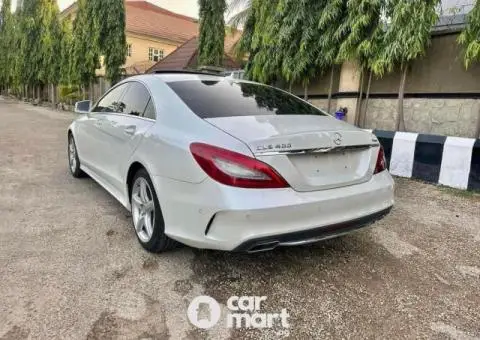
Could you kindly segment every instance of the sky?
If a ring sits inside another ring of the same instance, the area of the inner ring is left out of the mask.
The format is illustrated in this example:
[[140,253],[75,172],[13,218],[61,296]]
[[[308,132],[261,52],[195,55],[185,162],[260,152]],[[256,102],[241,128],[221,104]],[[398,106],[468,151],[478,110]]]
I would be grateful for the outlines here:
[[[159,6],[174,12],[186,15],[192,17],[198,18],[198,0],[148,0],[151,2]],[[71,0],[57,0],[61,11],[70,5],[75,1]],[[16,8],[16,0],[12,0],[12,8]]]

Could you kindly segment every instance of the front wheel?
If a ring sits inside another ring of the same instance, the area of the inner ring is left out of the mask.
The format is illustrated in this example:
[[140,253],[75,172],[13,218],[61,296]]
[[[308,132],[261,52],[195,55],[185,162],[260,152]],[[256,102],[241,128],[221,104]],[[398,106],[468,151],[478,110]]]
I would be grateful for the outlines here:
[[163,217],[152,182],[147,172],[142,168],[134,176],[130,199],[131,205],[131,213],[134,227],[139,241],[146,250],[152,252],[162,252],[174,248],[177,243],[164,234],[165,227]]

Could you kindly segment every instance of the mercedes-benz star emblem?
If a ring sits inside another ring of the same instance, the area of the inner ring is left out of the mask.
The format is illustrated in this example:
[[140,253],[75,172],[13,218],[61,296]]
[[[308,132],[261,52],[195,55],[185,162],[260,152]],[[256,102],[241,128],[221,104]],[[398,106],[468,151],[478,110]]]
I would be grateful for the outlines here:
[[339,133],[335,133],[333,139],[334,143],[337,145],[341,145],[342,141],[342,135]]

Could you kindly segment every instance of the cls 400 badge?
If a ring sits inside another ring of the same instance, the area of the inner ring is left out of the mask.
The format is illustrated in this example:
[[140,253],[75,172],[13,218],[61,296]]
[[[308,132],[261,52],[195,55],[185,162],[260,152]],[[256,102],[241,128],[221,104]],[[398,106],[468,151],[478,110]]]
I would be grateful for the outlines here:
[[263,145],[257,146],[257,148],[256,150],[261,152],[264,151],[275,151],[291,149],[292,147],[291,143],[288,143],[284,144],[273,144]]

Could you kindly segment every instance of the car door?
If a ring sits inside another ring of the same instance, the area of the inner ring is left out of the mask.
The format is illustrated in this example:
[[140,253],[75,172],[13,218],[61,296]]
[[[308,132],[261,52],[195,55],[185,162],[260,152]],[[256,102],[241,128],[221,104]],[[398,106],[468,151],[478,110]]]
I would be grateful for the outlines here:
[[117,107],[128,85],[122,84],[113,88],[104,95],[92,109],[85,120],[78,126],[77,144],[78,152],[80,156],[82,165],[86,166],[95,175],[105,178],[104,154],[109,152],[108,147],[109,140],[105,130],[107,121],[106,116],[110,113],[118,111]]
[[146,131],[154,125],[155,121],[155,112],[153,103],[149,92],[144,85],[136,81],[128,82],[128,86],[117,108],[117,112],[106,115],[105,130],[107,131],[108,145],[108,153],[105,157],[105,171],[110,181],[120,193],[125,188],[125,174],[129,165],[128,162],[141,141]]

